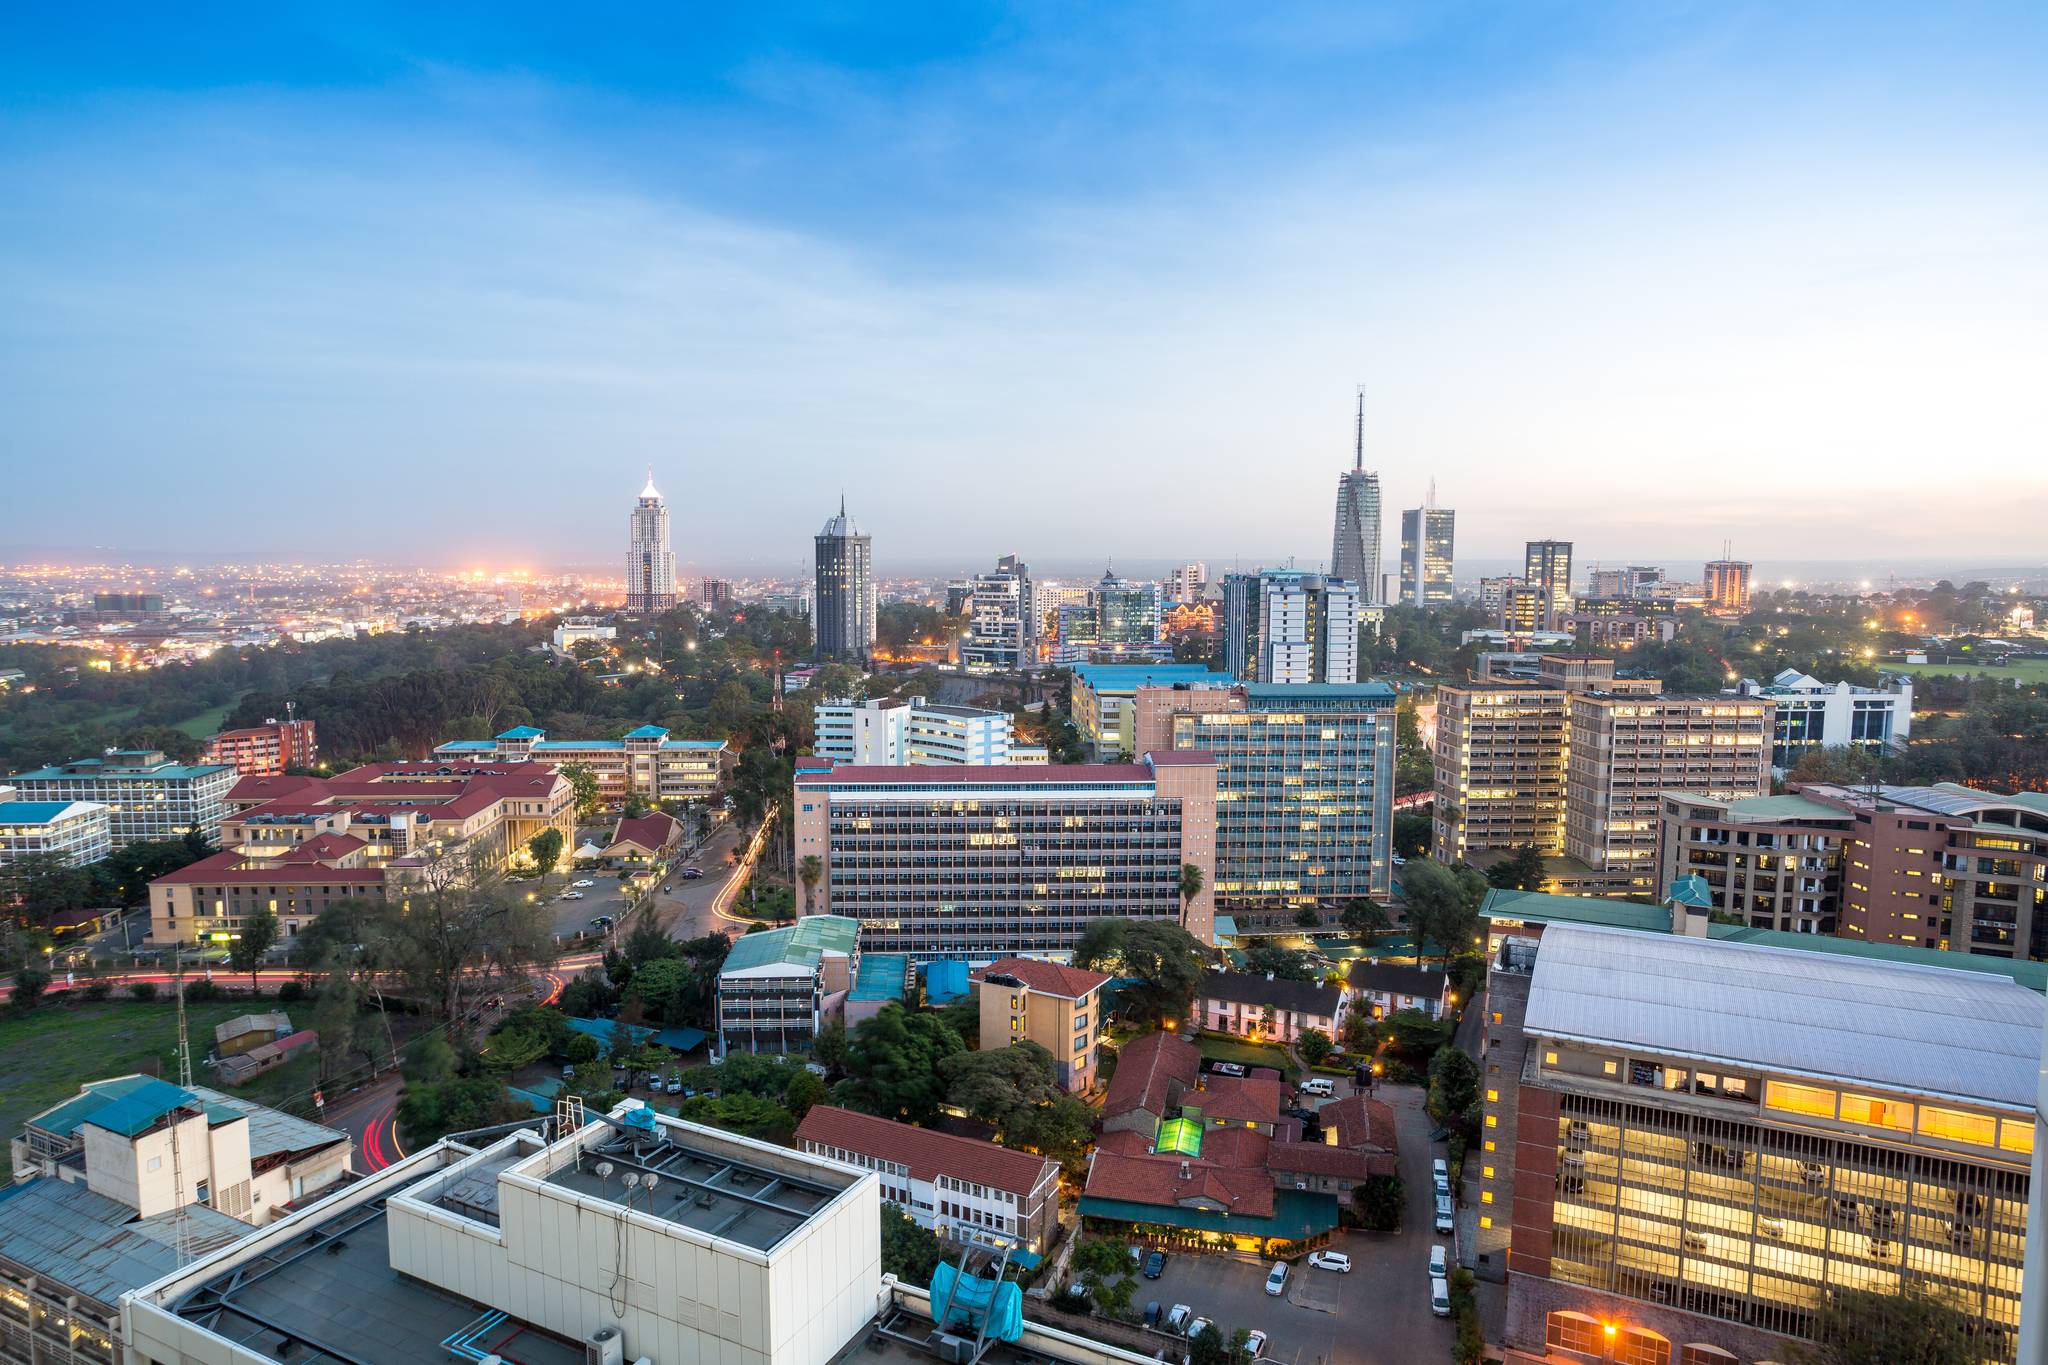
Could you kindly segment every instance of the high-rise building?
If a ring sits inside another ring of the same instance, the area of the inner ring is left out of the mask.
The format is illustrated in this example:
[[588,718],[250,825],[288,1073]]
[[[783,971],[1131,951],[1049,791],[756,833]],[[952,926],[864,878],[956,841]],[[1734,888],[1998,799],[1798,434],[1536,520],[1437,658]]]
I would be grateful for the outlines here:
[[650,468],[648,479],[629,517],[629,545],[626,561],[626,611],[633,613],[655,613],[671,609],[677,605],[677,583],[667,503],[653,482]]
[[976,764],[985,766],[1024,762],[1013,744],[1012,718],[1004,711],[929,702],[919,695],[907,699],[833,700],[818,704],[815,715],[815,756],[840,763],[873,766]]
[[1754,929],[1829,935],[1838,931],[1844,849],[1854,836],[1855,814],[1804,795],[1756,796],[1729,800],[1691,793],[1668,793],[1661,799],[1656,886],[1660,892],[1689,877],[1703,889],[1708,908]]
[[813,616],[815,656],[819,661],[865,662],[874,651],[876,616],[871,540],[847,514],[843,496],[838,514],[828,520],[815,538],[815,590]]
[[1433,851],[1438,862],[1456,863],[1478,853],[1532,845],[1547,856],[1562,854],[1569,696],[1564,686],[1541,683],[1474,682],[1439,686],[1434,754]]
[[1555,629],[1560,621],[1573,612],[1572,573],[1572,542],[1552,540],[1526,542],[1524,582],[1540,587],[1545,605],[1545,628]]
[[1704,592],[1707,608],[1718,613],[1743,613],[1750,608],[1752,588],[1752,564],[1723,558],[1704,565]]
[[1206,563],[1197,561],[1178,566],[1171,571],[1167,581],[1167,600],[1173,604],[1184,605],[1200,602],[1208,576]]
[[[1477,1191],[1472,1252],[1510,1269],[1501,1344],[1511,1359],[1720,1364],[1798,1359],[1836,1292],[1892,1294],[1909,1285],[1958,1306],[1973,1335],[1972,1360],[2012,1362],[2019,1321],[2043,1013],[2038,974],[1955,969],[1941,955],[1716,925],[1684,905],[1632,912],[1640,927],[1620,927],[1615,903],[1495,891],[1484,909],[1495,945],[1483,999],[1481,1142],[1465,1168]],[[1539,919],[1513,924],[1522,901],[1537,902]]]
[[1266,683],[1351,683],[1357,681],[1361,603],[1360,588],[1344,579],[1289,569],[1227,575],[1224,582],[1224,671],[1241,680]]
[[1359,393],[1353,469],[1341,475],[1337,497],[1330,576],[1355,584],[1362,600],[1381,601],[1382,527],[1381,493],[1378,474],[1363,468],[1363,389]]
[[1216,896],[1218,907],[1337,907],[1354,898],[1389,896],[1395,736],[1395,693],[1381,683],[1281,685],[1246,684],[1227,689],[1145,688],[1134,700],[1139,751],[1175,750],[1207,753],[1215,759],[1217,773]]
[[1654,894],[1658,819],[1663,792],[1697,792],[1725,799],[1769,795],[1772,705],[1768,700],[1720,696],[1648,696],[1582,690],[1572,695],[1565,817],[1565,852],[1599,873],[1628,878],[1630,891]]
[[1596,599],[1644,599],[1652,597],[1664,581],[1664,571],[1660,567],[1633,565],[1617,568],[1592,568],[1588,575],[1587,596]]
[[1109,570],[1090,592],[1097,619],[1097,643],[1105,646],[1157,644],[1160,638],[1160,597],[1157,583],[1125,581]]
[[1559,618],[1555,625],[1550,624],[1548,591],[1541,584],[1512,579],[1500,587],[1501,605],[1497,621],[1500,627],[1511,632],[1528,632],[1546,629],[1563,629],[1563,618]]
[[1735,689],[1736,695],[1765,697],[1776,705],[1772,765],[1781,773],[1794,768],[1805,754],[1814,750],[1857,748],[1876,755],[1906,744],[1911,731],[1914,692],[1911,678],[1897,680],[1892,686],[1871,688],[1840,681],[1831,685],[1792,669],[1782,670],[1766,685],[1745,678]]
[[1523,580],[1513,576],[1489,576],[1478,579],[1478,595],[1480,607],[1490,622],[1500,622],[1505,609],[1507,592],[1511,587],[1521,584]]
[[118,750],[3,778],[0,785],[15,788],[14,800],[22,802],[96,802],[107,807],[109,837],[114,848],[140,841],[175,839],[194,832],[212,838],[220,826],[225,802],[239,775],[233,767],[222,764],[176,764],[156,750]]
[[732,585],[729,580],[706,578],[699,581],[696,597],[700,605],[713,611],[728,611],[732,609],[734,601]]
[[[815,886],[799,882],[797,912],[842,914],[862,921],[863,946],[873,951],[990,959],[1011,954],[1069,952],[1086,927],[1102,918],[1146,918],[1181,924],[1205,943],[1213,937],[1216,766],[1205,753],[1146,754],[1139,764],[917,767],[800,766],[794,783],[796,859],[819,858],[824,874]],[[1182,895],[1182,868],[1191,863],[1203,872],[1203,889],[1191,898]]]
[[202,746],[201,757],[204,762],[228,764],[244,775],[278,775],[291,767],[311,767],[318,760],[315,721],[291,719],[282,722],[268,718],[261,726],[224,730],[214,735]]
[[969,582],[963,609],[968,621],[958,649],[962,667],[975,672],[1014,671],[1031,665],[1036,631],[1032,605],[1034,596],[1029,570],[1014,554],[999,559],[996,572],[974,576]]
[[1445,606],[1453,602],[1454,510],[1434,506],[1434,488],[1426,506],[1404,512],[1402,522],[1400,600],[1411,607]]

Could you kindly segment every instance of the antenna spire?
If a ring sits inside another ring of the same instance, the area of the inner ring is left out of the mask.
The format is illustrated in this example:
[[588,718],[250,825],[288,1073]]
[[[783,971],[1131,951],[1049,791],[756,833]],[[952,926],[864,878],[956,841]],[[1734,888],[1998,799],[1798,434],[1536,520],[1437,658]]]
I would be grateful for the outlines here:
[[1357,388],[1357,408],[1355,440],[1354,472],[1363,472],[1363,423],[1365,386],[1361,383]]

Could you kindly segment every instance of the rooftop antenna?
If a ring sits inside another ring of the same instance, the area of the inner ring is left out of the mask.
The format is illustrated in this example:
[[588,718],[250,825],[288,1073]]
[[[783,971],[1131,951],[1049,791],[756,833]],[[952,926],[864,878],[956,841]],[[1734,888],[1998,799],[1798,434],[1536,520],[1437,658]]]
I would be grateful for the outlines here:
[[1435,510],[1437,506],[1436,480],[1432,477],[1428,483],[1426,507],[1431,510]]

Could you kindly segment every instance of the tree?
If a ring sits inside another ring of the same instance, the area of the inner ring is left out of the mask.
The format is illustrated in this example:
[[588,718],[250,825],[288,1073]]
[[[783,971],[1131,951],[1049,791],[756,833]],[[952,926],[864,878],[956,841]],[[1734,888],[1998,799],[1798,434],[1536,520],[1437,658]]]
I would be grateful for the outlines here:
[[1467,1054],[1454,1046],[1444,1046],[1433,1055],[1428,1068],[1429,1084],[1426,1108],[1431,1118],[1441,1126],[1463,1126],[1478,1105],[1480,1074],[1479,1065]]
[[250,978],[252,994],[257,989],[257,973],[264,955],[277,940],[278,924],[274,913],[265,908],[244,920],[239,936],[231,942],[228,957],[229,968],[238,973],[246,973]]
[[1304,950],[1287,948],[1268,942],[1260,942],[1245,950],[1245,970],[1252,975],[1272,975],[1279,978],[1315,982],[1319,974],[1312,955]]
[[745,1136],[766,1139],[783,1139],[794,1129],[795,1121],[789,1111],[768,1097],[739,1092],[715,1097],[700,1095],[685,1100],[678,1107],[678,1117],[731,1131]]
[[1099,1283],[1127,1273],[1131,1263],[1131,1243],[1113,1235],[1088,1238],[1077,1245],[1071,1257],[1073,1270]]
[[940,1066],[947,1058],[964,1051],[964,1043],[940,1017],[930,1013],[913,1013],[893,1002],[851,1031],[847,1051],[848,1078],[841,1082],[836,1093],[840,1104],[865,1112],[922,1125],[934,1120],[946,1095]]
[[1054,1058],[1043,1046],[1029,1040],[985,1051],[961,1052],[945,1058],[940,1065],[947,1103],[1000,1130],[1007,1130],[1022,1112],[1048,1102],[1058,1093]]
[[1428,814],[1396,813],[1393,821],[1392,840],[1394,852],[1403,858],[1417,858],[1426,855],[1434,834],[1432,819]]
[[527,842],[527,849],[543,878],[554,871],[564,849],[565,840],[561,830],[551,826],[533,835]]
[[9,998],[11,1003],[16,1009],[24,1012],[34,1008],[50,984],[50,973],[39,967],[26,966],[17,970],[14,977],[14,988]]
[[1397,1231],[1401,1223],[1405,1197],[1403,1183],[1398,1175],[1375,1175],[1352,1189],[1353,1211],[1361,1226],[1370,1231]]
[[805,904],[815,910],[817,903],[817,889],[823,875],[822,861],[818,855],[813,854],[804,856],[799,862],[798,875],[806,890]]
[[902,1282],[928,1288],[933,1273],[943,1257],[943,1249],[936,1235],[893,1206],[885,1204],[881,1211],[881,1268],[884,1273],[894,1275]]
[[1203,890],[1206,883],[1203,869],[1197,865],[1189,863],[1182,866],[1179,879],[1179,890],[1183,903],[1184,910]]
[[1322,921],[1321,916],[1317,909],[1311,905],[1305,905],[1295,914],[1295,924],[1299,927],[1310,929],[1319,927]]
[[1220,1324],[1212,1324],[1208,1329],[1189,1339],[1187,1352],[1191,1365],[1241,1365],[1250,1358],[1246,1347],[1249,1334],[1246,1329],[1229,1330]]
[[1528,891],[1541,891],[1547,878],[1543,855],[1532,843],[1518,846],[1509,858],[1498,861],[1485,874],[1487,883],[1494,888]]
[[1115,974],[1122,966],[1121,958],[1124,936],[1130,921],[1116,917],[1103,917],[1092,920],[1077,938],[1073,953],[1074,966]]
[[829,1093],[824,1081],[808,1068],[803,1068],[791,1077],[784,1091],[783,1104],[795,1121],[800,1122],[814,1105],[828,1101]]
[[1471,944],[1478,925],[1478,907],[1488,888],[1483,876],[1463,864],[1454,869],[1424,858],[1406,864],[1401,881],[1408,900],[1408,917],[1417,937],[1419,953],[1425,940],[1433,944],[1446,968],[1451,957]]
[[1989,1353],[1977,1335],[1978,1322],[1919,1281],[1906,1280],[1898,1293],[1838,1288],[1828,1293],[1816,1321],[1815,1343],[1798,1351],[1805,1365],[1860,1365],[1864,1362],[1912,1362],[1916,1365],[1978,1365]]
[[1356,1009],[1346,1019],[1343,1031],[1343,1042],[1346,1050],[1357,1053],[1369,1053],[1377,1044],[1377,1023],[1365,1009]]
[[1451,1028],[1447,1022],[1433,1018],[1423,1010],[1411,1008],[1397,1011],[1384,1022],[1382,1029],[1393,1055],[1409,1064],[1417,1066],[1426,1064],[1450,1038]]
[[359,999],[354,981],[347,971],[334,971],[329,974],[317,999],[312,1024],[319,1037],[320,1080],[330,1082],[347,1069],[355,1052],[355,1021],[359,1008]]
[[633,979],[633,988],[639,995],[648,1014],[667,1024],[682,1025],[688,1022],[702,994],[696,968],[686,960],[678,958],[664,958],[647,963],[638,969]]
[[848,1034],[843,1021],[833,1019],[820,1028],[813,1042],[812,1059],[830,1071],[839,1071],[845,1066],[848,1048]]
[[454,1021],[465,1014],[470,996],[487,992],[493,974],[523,977],[529,968],[553,960],[552,915],[544,905],[511,892],[482,860],[459,864],[446,860],[430,869],[423,883],[408,888],[402,899],[385,904],[377,923],[383,959],[412,995],[423,1000],[443,1020]]
[[1306,1061],[1312,1066],[1318,1064],[1334,1050],[1333,1040],[1325,1033],[1318,1029],[1311,1028],[1302,1031],[1296,1038],[1296,1047]]
[[559,775],[569,782],[574,794],[576,815],[579,821],[588,821],[597,813],[601,805],[600,785],[594,771],[587,765],[580,763],[565,763],[557,769]]
[[98,897],[97,881],[91,869],[69,866],[61,853],[28,853],[14,858],[0,869],[0,882],[13,892],[20,911],[33,925],[44,926],[57,914],[91,907]]
[[1121,1317],[1128,1313],[1135,1293],[1136,1283],[1127,1273],[1111,1279],[1100,1281],[1095,1285],[1093,1293],[1096,1304],[1103,1313],[1111,1317]]
[[1136,1022],[1157,1025],[1187,1018],[1210,956],[1198,940],[1180,926],[1156,920],[1128,921],[1120,951],[1122,975],[1134,979],[1126,986],[1122,999],[1122,1013]]
[[645,799],[638,792],[629,791],[622,800],[621,816],[626,819],[638,819],[649,813],[649,807]]
[[1341,914],[1340,924],[1349,933],[1362,938],[1385,932],[1392,924],[1384,908],[1369,897],[1356,897],[1347,902]]

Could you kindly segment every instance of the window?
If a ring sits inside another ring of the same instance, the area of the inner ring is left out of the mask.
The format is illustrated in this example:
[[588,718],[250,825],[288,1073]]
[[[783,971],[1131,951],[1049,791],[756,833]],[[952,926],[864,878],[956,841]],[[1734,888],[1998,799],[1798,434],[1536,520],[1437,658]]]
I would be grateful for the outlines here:
[[2035,1124],[2032,1120],[2007,1118],[2001,1121],[2000,1146],[2006,1150],[2028,1154],[2032,1153],[2035,1143]]
[[1920,1108],[1920,1133],[1924,1137],[1985,1147],[1995,1146],[1995,1122],[1992,1116],[1927,1106]]
[[1603,1332],[1597,1321],[1584,1314],[1567,1311],[1550,1312],[1546,1318],[1546,1346],[1598,1356],[1603,1350]]
[[1840,1117],[1843,1121],[1910,1133],[1913,1126],[1915,1105],[1877,1097],[1844,1093],[1841,1097]]
[[1659,1334],[1645,1330],[1623,1328],[1617,1335],[1613,1358],[1617,1365],[1669,1365],[1671,1354],[1670,1342]]
[[1690,1343],[1683,1347],[1681,1353],[1681,1365],[1738,1365],[1738,1358],[1722,1348],[1702,1343]]
[[1835,1115],[1835,1091],[1772,1080],[1767,1084],[1765,1108],[1795,1114],[1832,1119]]
[[150,1157],[147,1164],[147,1170],[154,1173],[162,1168],[162,1157],[160,1155]]

